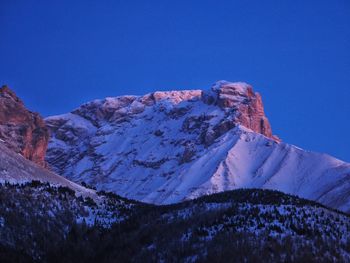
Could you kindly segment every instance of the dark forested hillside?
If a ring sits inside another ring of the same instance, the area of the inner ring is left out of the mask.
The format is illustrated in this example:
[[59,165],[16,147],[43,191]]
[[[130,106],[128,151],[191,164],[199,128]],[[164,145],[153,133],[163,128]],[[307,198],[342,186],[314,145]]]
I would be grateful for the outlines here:
[[254,262],[345,262],[350,260],[350,219],[348,215],[325,207],[314,202],[270,190],[238,190],[207,196],[175,205],[161,206],[149,205],[127,200],[113,194],[99,193],[97,200],[75,196],[73,191],[62,187],[55,187],[45,184],[36,182],[25,185],[1,185],[0,190],[0,256],[1,262],[25,262],[29,261],[44,262],[241,262],[245,261]]

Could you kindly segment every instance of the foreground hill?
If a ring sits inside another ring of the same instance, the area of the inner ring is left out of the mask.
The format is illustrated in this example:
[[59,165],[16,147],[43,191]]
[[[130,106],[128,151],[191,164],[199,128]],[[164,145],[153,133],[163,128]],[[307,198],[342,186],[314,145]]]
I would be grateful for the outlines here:
[[220,80],[209,90],[197,90],[156,92],[142,96],[124,96],[92,101],[67,114],[50,117],[45,120],[52,134],[48,148],[47,161],[54,171],[76,182],[84,181],[100,190],[112,191],[126,197],[150,203],[161,204],[174,203],[208,194],[240,188],[253,188],[274,189],[307,198],[344,211],[350,211],[350,165],[327,155],[310,152],[282,142],[273,134],[268,120],[265,115],[261,97],[258,93],[254,93],[252,87],[244,83],[231,83]]
[[[139,204],[133,201],[126,200],[115,195],[111,194],[100,193],[92,198],[88,196],[80,195],[70,188],[62,186],[55,186],[48,183],[42,183],[38,181],[33,181],[29,183],[15,184],[6,183],[0,186],[0,262],[15,262],[42,261],[51,262],[46,258],[51,250],[60,248],[75,228],[89,228],[93,229],[106,228],[117,222],[120,222],[128,218]],[[59,262],[67,262],[58,257]],[[73,250],[75,245],[71,245]]]
[[328,208],[316,203],[274,191],[253,189],[249,190],[238,190],[221,193],[174,205],[162,206],[147,205],[124,199],[114,195],[103,193],[99,193],[99,201],[75,196],[73,191],[62,187],[56,188],[46,184],[36,182],[20,186],[7,184],[0,187],[0,262],[22,261],[57,262],[278,262],[348,262],[350,258],[350,219],[348,215]]

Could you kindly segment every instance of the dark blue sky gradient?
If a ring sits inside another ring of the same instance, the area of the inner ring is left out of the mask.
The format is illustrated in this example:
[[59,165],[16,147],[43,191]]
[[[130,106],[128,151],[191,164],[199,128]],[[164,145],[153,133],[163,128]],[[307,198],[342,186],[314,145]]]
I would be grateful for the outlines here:
[[310,150],[325,152],[350,162],[350,4],[349,0],[309,1],[301,0],[277,1],[246,0],[238,1],[88,1],[34,1],[0,0],[0,84],[9,84],[25,102],[27,106],[45,116],[67,112],[87,101],[98,98],[128,94],[142,94],[157,90],[186,89],[206,89],[216,80],[245,81],[253,85],[263,96],[266,111],[275,133],[285,141]]

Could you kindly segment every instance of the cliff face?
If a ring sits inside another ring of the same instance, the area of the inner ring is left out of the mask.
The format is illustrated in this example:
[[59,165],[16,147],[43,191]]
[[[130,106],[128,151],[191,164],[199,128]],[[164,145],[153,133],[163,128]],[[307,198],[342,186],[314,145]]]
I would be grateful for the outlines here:
[[234,118],[233,119],[233,123],[240,124],[245,127],[272,139],[279,141],[278,137],[273,135],[270,124],[265,114],[262,99],[259,93],[255,93],[250,85],[245,83],[232,83],[225,81],[218,81],[212,88],[210,92],[204,92],[204,99],[209,104],[214,103],[224,110],[231,112],[233,111]]
[[0,138],[7,147],[20,154],[41,166],[46,166],[45,158],[49,137],[49,132],[43,120],[39,114],[31,112],[25,107],[23,102],[17,97],[15,93],[6,86],[3,86],[0,90]]

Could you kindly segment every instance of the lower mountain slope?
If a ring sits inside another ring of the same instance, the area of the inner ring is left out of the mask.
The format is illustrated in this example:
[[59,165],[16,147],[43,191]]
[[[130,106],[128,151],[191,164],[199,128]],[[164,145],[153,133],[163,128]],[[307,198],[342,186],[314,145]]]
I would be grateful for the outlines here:
[[9,183],[16,184],[30,182],[34,180],[61,186],[67,187],[82,195],[94,197],[96,194],[94,190],[92,190],[70,181],[65,178],[58,175],[38,165],[33,162],[28,160],[21,155],[8,148],[0,140],[0,183],[8,182]]
[[78,198],[67,188],[56,188],[47,184],[36,182],[23,185],[0,185],[0,262],[11,262],[15,255],[21,261],[54,262],[210,262],[350,262],[350,220],[349,215],[326,207],[320,204],[276,191],[253,189],[241,189],[207,196],[177,204],[162,206],[148,205],[126,200],[112,194],[100,193],[101,202],[94,202],[87,198]]

